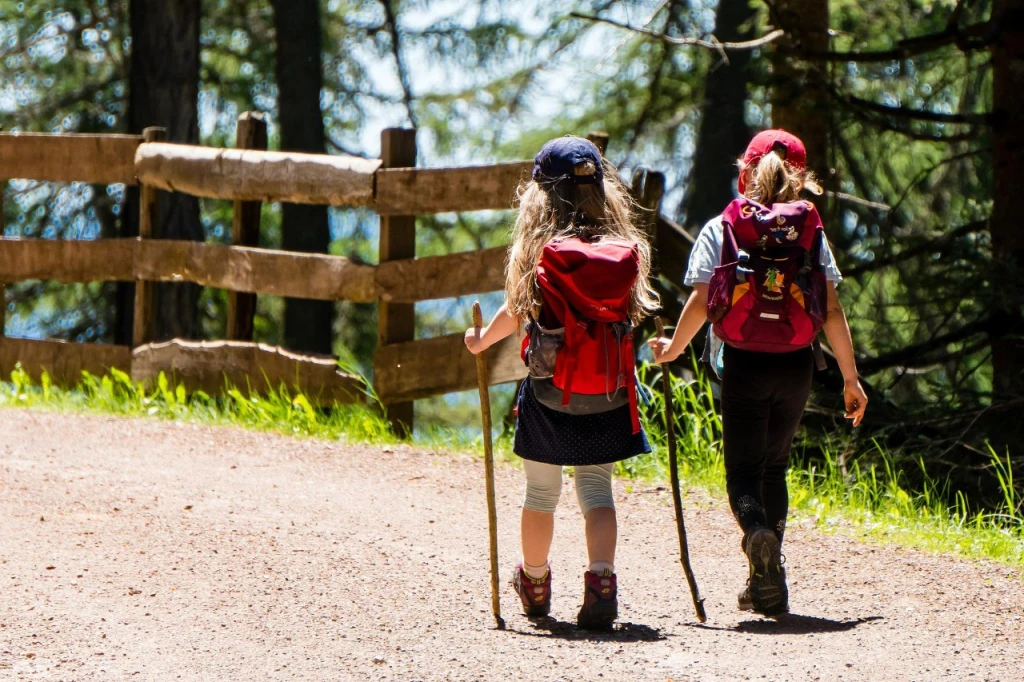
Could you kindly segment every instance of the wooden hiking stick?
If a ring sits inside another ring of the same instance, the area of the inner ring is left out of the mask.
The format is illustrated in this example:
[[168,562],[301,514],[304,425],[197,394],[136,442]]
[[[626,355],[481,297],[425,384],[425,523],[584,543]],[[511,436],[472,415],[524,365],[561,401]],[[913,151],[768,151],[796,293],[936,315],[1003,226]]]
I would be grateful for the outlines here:
[[[505,629],[505,623],[501,615],[499,591],[497,529],[493,456],[491,430],[491,414],[489,398],[488,370],[484,351],[476,354],[476,364],[482,423],[488,514],[492,609],[498,629]],[[473,303],[473,325],[479,331],[483,326],[483,318],[479,301]]]
[[[689,587],[698,620],[702,623],[706,622],[706,611],[690,563],[686,532],[682,509],[674,424],[670,365],[666,362],[661,364],[667,440],[671,484],[677,529],[680,546],[680,559]],[[655,318],[658,337],[664,337],[664,328],[661,318]]]

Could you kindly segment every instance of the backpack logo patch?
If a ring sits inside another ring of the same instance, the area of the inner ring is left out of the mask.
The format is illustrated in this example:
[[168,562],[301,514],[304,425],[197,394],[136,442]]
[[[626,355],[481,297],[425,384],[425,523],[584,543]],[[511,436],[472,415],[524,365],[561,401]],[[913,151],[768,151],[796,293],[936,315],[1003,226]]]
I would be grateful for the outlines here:
[[782,291],[785,278],[785,274],[781,272],[773,266],[768,269],[763,286],[764,290],[764,299],[776,301],[782,299],[783,295]]

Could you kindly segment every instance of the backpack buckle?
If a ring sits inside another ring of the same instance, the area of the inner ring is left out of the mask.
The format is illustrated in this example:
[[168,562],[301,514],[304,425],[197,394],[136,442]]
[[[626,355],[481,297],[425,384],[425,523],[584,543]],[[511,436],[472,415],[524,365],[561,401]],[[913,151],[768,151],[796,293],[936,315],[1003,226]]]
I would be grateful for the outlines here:
[[749,253],[741,249],[738,251],[737,260],[736,277],[738,281],[742,282],[754,275],[754,270],[749,267],[749,263],[750,257]]

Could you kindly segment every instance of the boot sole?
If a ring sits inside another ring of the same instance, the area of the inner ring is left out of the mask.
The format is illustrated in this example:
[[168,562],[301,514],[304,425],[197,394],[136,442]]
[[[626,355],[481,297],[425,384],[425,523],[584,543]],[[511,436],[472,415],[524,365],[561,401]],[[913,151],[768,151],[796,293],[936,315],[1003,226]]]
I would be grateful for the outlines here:
[[774,533],[770,531],[757,532],[750,538],[747,550],[748,558],[754,568],[750,580],[750,592],[753,611],[768,616],[776,615],[788,612],[788,590],[781,565],[778,561],[773,561],[773,557],[779,556],[780,548],[778,540]]

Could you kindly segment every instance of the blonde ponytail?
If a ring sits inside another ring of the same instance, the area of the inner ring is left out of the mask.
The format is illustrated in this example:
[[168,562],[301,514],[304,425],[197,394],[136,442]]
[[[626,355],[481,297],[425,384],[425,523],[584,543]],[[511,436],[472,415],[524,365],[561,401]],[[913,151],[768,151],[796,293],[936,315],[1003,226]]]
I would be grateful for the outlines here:
[[751,174],[744,193],[746,197],[764,205],[796,201],[800,198],[800,191],[805,190],[816,195],[822,195],[822,189],[811,171],[795,168],[789,164],[775,151],[762,156],[750,169]]

